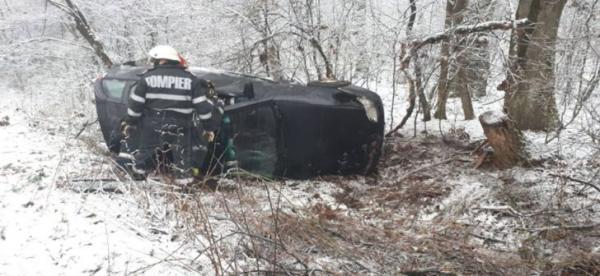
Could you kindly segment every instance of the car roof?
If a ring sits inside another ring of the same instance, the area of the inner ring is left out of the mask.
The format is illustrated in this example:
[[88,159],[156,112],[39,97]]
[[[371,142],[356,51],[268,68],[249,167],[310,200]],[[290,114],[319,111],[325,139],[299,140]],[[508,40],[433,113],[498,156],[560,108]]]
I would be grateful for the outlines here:
[[128,80],[138,80],[143,73],[147,70],[151,68],[150,66],[133,66],[120,64],[112,67],[106,72],[105,78],[127,79]]

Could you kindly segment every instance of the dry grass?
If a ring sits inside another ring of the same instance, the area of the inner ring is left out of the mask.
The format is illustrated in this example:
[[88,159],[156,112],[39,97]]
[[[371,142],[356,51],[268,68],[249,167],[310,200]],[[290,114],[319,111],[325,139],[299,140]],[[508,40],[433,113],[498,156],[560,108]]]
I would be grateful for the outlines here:
[[[570,275],[593,275],[598,273],[598,263],[593,252],[600,246],[597,229],[583,231],[579,230],[552,229],[545,231],[530,231],[560,218],[565,223],[576,223],[567,220],[568,213],[554,213],[545,208],[556,204],[543,204],[543,198],[536,198],[535,189],[540,187],[539,183],[525,183],[510,173],[501,173],[493,179],[481,171],[472,168],[472,163],[461,161],[471,159],[470,152],[462,146],[450,146],[446,143],[432,141],[392,141],[386,146],[387,152],[376,177],[355,177],[327,176],[310,183],[304,182],[289,185],[283,182],[252,178],[239,178],[227,181],[236,183],[235,189],[221,190],[200,189],[194,194],[168,198],[185,228],[185,235],[188,240],[197,242],[198,235],[208,238],[198,245],[201,253],[210,256],[216,274],[243,273],[297,275],[347,274],[466,275],[520,275],[527,274]],[[491,192],[484,198],[475,198],[473,202],[447,201],[455,195],[455,190],[467,185],[456,181],[461,173],[489,186]],[[451,155],[459,161],[446,162],[423,170],[418,169]],[[509,206],[511,210],[476,209],[482,204]],[[479,225],[473,217],[482,216],[493,221]],[[574,196],[569,194],[553,200],[574,200]],[[509,236],[497,235],[497,224],[507,225],[499,232]],[[426,213],[432,213],[433,219],[425,220],[421,217]],[[445,201],[461,206],[442,206]],[[330,188],[320,190],[319,184]]]

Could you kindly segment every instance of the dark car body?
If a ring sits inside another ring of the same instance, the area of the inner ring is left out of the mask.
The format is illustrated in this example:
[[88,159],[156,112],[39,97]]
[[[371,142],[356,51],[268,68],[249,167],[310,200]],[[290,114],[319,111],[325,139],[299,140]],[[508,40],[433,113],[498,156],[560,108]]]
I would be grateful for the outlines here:
[[[210,153],[211,157],[223,156],[228,147],[233,147],[234,158],[241,169],[267,176],[302,178],[325,174],[367,174],[375,169],[381,153],[384,127],[384,117],[381,99],[376,93],[347,83],[314,83],[307,85],[274,82],[256,77],[209,69],[189,68],[190,72],[213,83],[217,97],[225,102],[224,117],[228,121],[223,126]],[[112,151],[119,151],[119,126],[126,114],[128,97],[142,73],[149,68],[142,66],[117,65],[110,69],[104,77],[98,79],[95,84],[95,95],[98,118],[105,141]],[[227,145],[228,140],[234,142]]]

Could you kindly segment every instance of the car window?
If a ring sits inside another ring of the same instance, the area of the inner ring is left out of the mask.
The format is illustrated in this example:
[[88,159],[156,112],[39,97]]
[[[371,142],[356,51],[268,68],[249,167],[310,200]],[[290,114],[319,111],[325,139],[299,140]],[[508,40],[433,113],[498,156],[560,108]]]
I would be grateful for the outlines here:
[[242,112],[232,115],[233,128],[235,133],[234,143],[237,154],[237,159],[242,168],[267,176],[272,176],[275,172],[278,157],[277,152],[277,130],[276,121],[271,106],[262,106],[248,112]]
[[105,93],[111,98],[120,99],[122,96],[124,88],[126,84],[126,81],[122,80],[112,79],[106,79],[102,80],[102,86]]
[[137,82],[134,82],[132,86],[131,84],[131,88],[127,91],[126,90],[126,95],[125,95],[128,100],[130,96],[133,93],[137,87]]

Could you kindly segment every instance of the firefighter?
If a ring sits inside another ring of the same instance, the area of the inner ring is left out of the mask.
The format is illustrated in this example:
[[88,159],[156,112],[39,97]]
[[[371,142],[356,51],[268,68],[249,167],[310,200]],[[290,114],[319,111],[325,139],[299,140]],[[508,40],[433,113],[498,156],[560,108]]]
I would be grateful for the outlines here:
[[[125,130],[126,134],[130,129],[139,128],[140,133],[139,150],[134,156],[135,162],[132,169],[134,178],[143,179],[149,171],[154,168],[153,157],[157,149],[168,148],[172,153],[173,160],[172,166],[175,176],[175,183],[184,185],[193,182],[192,169],[193,152],[192,148],[194,144],[192,131],[201,131],[202,136],[210,143],[214,138],[214,132],[219,123],[213,115],[214,106],[207,98],[206,94],[208,90],[207,82],[194,76],[182,66],[180,54],[172,47],[164,45],[159,45],[150,50],[148,55],[155,66],[143,74],[134,91],[129,97]],[[194,123],[194,116],[201,122],[200,130]]]

